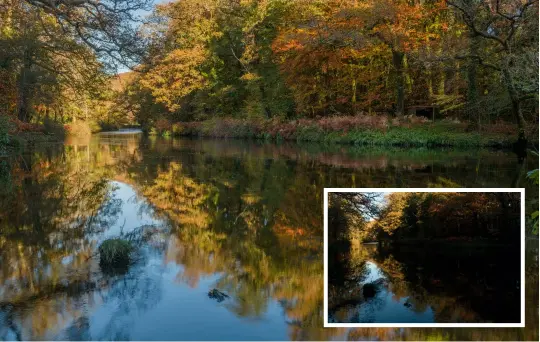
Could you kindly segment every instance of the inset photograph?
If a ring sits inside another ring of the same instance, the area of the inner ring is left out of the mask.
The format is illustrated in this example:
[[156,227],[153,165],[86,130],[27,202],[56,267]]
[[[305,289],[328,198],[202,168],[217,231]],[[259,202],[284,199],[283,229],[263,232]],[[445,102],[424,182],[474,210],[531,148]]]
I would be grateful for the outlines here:
[[325,327],[518,327],[524,327],[524,189],[435,189],[431,188],[413,189],[333,189],[325,189],[324,221],[325,243]]

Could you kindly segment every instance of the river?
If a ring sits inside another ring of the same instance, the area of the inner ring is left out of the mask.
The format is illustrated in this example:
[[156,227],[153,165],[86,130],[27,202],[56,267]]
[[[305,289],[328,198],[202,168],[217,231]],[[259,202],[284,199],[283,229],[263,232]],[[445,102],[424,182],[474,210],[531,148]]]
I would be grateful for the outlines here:
[[[329,267],[329,322],[336,323],[520,323],[521,306],[520,263],[520,253],[519,244],[486,244],[434,243],[422,245],[403,245],[393,248],[370,245],[360,245],[347,252],[345,257],[330,256]],[[529,244],[529,249],[534,250],[533,244]],[[519,237],[519,225],[516,230]]]
[[[475,329],[323,329],[323,239],[322,208],[324,187],[510,187],[526,185],[525,172],[538,164],[533,158],[523,165],[517,165],[515,155],[504,151],[403,149],[265,143],[239,140],[167,139],[123,132],[96,135],[89,139],[70,139],[66,143],[34,147],[0,162],[0,340],[187,340],[200,339],[211,340],[442,339],[538,339],[538,306],[533,304],[526,308],[527,327],[497,330]],[[125,273],[101,272],[96,250],[102,240],[129,233],[145,235],[144,243],[137,248],[137,258]],[[527,302],[538,303],[538,239],[527,243]],[[209,295],[214,288],[225,294],[225,299]]]

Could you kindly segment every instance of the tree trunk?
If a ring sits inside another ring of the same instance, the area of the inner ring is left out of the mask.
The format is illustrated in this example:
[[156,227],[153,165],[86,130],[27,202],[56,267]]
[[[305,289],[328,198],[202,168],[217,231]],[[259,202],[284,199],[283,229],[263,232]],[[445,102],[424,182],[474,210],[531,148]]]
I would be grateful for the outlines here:
[[395,115],[401,118],[404,114],[404,72],[403,68],[404,62],[404,53],[399,51],[392,50],[392,57],[393,63],[396,73],[396,102]]
[[433,89],[432,73],[430,69],[429,68],[426,72],[427,84],[428,89],[428,93],[430,100],[433,99],[434,92]]
[[412,93],[412,84],[413,82],[410,74],[408,71],[409,69],[407,56],[405,54],[404,57],[404,63],[403,61],[404,69],[405,83],[406,83],[408,95]]
[[263,85],[261,84],[259,84],[259,88],[261,95],[261,101],[266,118],[269,119],[272,117],[272,113],[269,107],[266,103],[266,98],[265,89]]
[[[440,65],[439,76],[437,87],[437,95],[445,95],[446,75],[446,73],[444,65]],[[438,50],[438,55],[443,55],[443,51],[442,47]]]
[[29,84],[28,80],[31,66],[32,66],[31,55],[29,50],[25,48],[23,55],[23,64],[20,75],[19,79],[18,100],[18,119],[24,122],[30,122],[29,111],[29,97],[30,93]]
[[357,88],[356,79],[353,78],[352,83],[352,90],[351,88],[352,96],[351,100],[352,104],[352,114],[355,115],[356,115],[356,104],[357,100],[356,95]]
[[504,66],[502,69],[503,79],[508,92],[510,97],[512,108],[512,113],[516,121],[518,128],[518,139],[515,148],[519,151],[515,151],[519,153],[526,150],[527,140],[525,134],[525,120],[521,108],[521,101],[517,92],[514,85],[512,76],[508,67]]
[[[470,58],[467,68],[467,80],[468,84],[467,95],[467,104],[469,112],[473,115],[476,115],[476,123],[477,129],[480,129],[481,123],[481,117],[479,109],[477,105],[478,100],[477,79],[477,68],[478,62],[475,58]],[[470,54],[474,56],[478,55],[478,42],[476,38],[471,34],[469,38],[470,42]]]

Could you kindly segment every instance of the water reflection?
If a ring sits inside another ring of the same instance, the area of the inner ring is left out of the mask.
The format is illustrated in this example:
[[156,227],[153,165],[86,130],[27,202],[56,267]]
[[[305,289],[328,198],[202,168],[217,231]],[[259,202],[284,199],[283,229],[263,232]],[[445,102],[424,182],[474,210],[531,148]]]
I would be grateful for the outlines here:
[[[367,245],[361,245],[344,257],[340,256],[337,260],[330,260],[330,266],[338,268],[330,272],[329,303],[329,320],[338,323],[358,322],[363,323],[520,323],[520,260],[518,247],[493,245],[479,246],[422,246],[403,246],[391,249]],[[344,262],[348,265],[338,265]]]
[[[462,339],[492,339],[502,333],[506,339],[534,339],[538,337],[537,310],[532,304],[527,309],[527,329],[499,329],[495,334],[485,330],[329,329],[322,329],[323,278],[322,251],[322,187],[477,186],[508,187],[523,183],[524,168],[516,166],[513,154],[485,151],[373,150],[337,147],[260,144],[242,141],[146,139],[137,134],[110,134],[26,152],[5,162],[1,170],[3,188],[0,198],[0,339],[109,339],[296,339],[423,339],[456,334]],[[139,251],[137,261],[125,275],[108,275],[101,273],[95,254],[99,241],[140,229],[151,236]],[[530,258],[537,253],[537,239],[528,245],[528,280],[527,297],[532,302],[538,302],[538,260]],[[230,296],[220,303],[207,296],[214,287]]]

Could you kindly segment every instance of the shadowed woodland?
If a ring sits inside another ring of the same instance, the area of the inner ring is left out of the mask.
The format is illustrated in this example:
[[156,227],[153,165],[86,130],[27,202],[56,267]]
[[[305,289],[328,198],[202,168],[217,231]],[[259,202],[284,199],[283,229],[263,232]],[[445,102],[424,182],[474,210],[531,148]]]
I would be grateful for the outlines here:
[[503,241],[511,243],[520,236],[520,193],[481,193],[475,192],[453,193],[413,193],[399,192],[386,195],[379,193],[329,193],[328,215],[330,244],[345,241],[354,241],[359,243],[372,241],[401,243],[405,241],[442,240],[453,241],[480,240]]
[[487,192],[449,193],[439,192],[409,193],[329,193],[328,222],[329,240],[329,318],[335,322],[381,322],[402,323],[425,322],[450,323],[454,322],[475,323],[488,322],[511,323],[519,322],[520,312],[520,234],[520,193],[491,193]]

